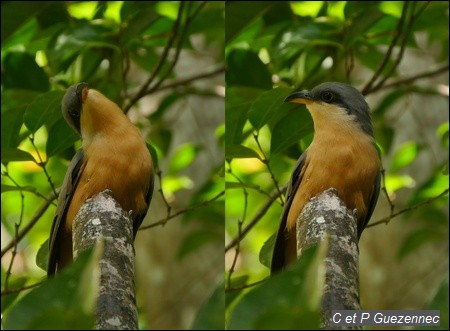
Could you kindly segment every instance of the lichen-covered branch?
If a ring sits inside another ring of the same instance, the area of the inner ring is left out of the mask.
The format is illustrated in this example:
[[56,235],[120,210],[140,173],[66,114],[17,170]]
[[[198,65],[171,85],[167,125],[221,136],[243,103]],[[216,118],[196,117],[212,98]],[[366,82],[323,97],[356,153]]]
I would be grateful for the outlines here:
[[302,251],[309,247],[322,241],[328,235],[328,249],[325,262],[326,274],[321,306],[322,314],[322,328],[327,329],[336,329],[336,326],[332,324],[330,319],[332,310],[360,310],[359,295],[358,250],[357,223],[353,214],[338,197],[335,189],[328,189],[310,200],[297,220],[296,234],[297,238],[297,255],[300,256]]
[[138,329],[134,276],[134,255],[132,221],[130,217],[110,195],[110,191],[106,190],[91,199],[87,200],[78,213],[73,223],[73,239],[74,259],[82,251],[96,245],[99,241],[103,241],[103,251],[99,261],[99,275],[100,275],[98,296],[96,306],[96,328],[100,330],[134,330]]

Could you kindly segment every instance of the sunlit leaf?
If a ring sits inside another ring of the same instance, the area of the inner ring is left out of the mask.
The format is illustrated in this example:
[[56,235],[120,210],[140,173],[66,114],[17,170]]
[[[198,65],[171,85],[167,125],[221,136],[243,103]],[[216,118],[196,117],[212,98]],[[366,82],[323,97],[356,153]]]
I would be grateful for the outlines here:
[[421,149],[415,142],[410,141],[405,143],[397,150],[391,163],[390,170],[391,173],[396,173],[403,169],[412,163],[416,158]]
[[389,194],[390,194],[399,190],[399,189],[406,188],[411,188],[415,186],[415,181],[411,176],[407,175],[392,175],[390,174],[385,177],[386,188]]
[[168,169],[168,173],[172,175],[177,173],[181,170],[187,167],[192,163],[196,156],[199,150],[199,148],[195,146],[191,143],[186,143],[177,147],[172,157],[171,158],[171,162]]
[[244,146],[240,145],[227,145],[226,148],[226,157],[227,159],[240,158],[260,158],[259,154],[255,151],[254,150]]
[[1,153],[1,162],[4,163],[12,162],[17,161],[35,161],[34,157],[29,153],[24,151],[17,148],[2,148]]
[[165,194],[169,196],[173,195],[173,194],[182,189],[191,188],[192,188],[193,184],[192,180],[189,177],[185,176],[168,176],[170,175],[163,177],[162,182],[162,188]]

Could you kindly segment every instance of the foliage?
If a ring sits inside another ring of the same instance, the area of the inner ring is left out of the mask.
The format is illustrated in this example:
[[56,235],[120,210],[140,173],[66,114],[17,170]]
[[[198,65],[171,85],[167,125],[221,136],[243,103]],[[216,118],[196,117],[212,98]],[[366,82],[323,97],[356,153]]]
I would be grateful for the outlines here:
[[[213,53],[214,48],[223,49],[223,3],[189,2],[92,2],[2,2],[2,147],[1,151],[2,171],[2,237],[10,244],[2,249],[2,297],[9,305],[2,305],[2,315],[8,320],[9,311],[19,315],[31,307],[33,300],[8,291],[25,288],[43,279],[45,273],[37,267],[45,265],[45,250],[41,250],[37,266],[34,261],[39,248],[48,236],[53,215],[57,188],[61,185],[68,162],[80,146],[79,138],[61,117],[60,104],[66,88],[74,83],[85,81],[117,103],[139,127],[150,144],[154,162],[158,169],[158,180],[161,184],[161,194],[157,183],[153,196],[160,194],[167,205],[181,192],[190,192],[182,210],[168,209],[164,222],[157,223],[161,226],[176,215],[183,215],[184,224],[197,223],[196,229],[180,245],[179,258],[182,259],[223,236],[223,180],[218,172],[223,164],[213,164],[211,173],[205,173],[201,183],[194,185],[188,171],[209,153],[208,148],[221,150],[219,139],[199,129],[213,147],[207,147],[189,142],[177,147],[176,135],[169,126],[175,110],[191,96],[207,99],[224,97],[212,86],[202,88],[196,82],[220,75],[224,70],[222,52]],[[58,310],[61,320],[53,321],[45,311],[39,316],[33,316],[35,324],[22,324],[19,328],[61,328],[63,322],[75,317]],[[202,55],[212,53],[210,62],[193,73],[184,73],[179,67],[187,57]],[[56,288],[48,294],[48,308],[59,301],[58,296],[65,297],[63,278],[44,282],[39,288]],[[152,96],[151,109],[142,109],[148,102],[147,96]],[[198,240],[201,233],[209,235]]]
[[[448,114],[440,116],[440,122],[434,121],[429,129],[439,133],[441,140],[431,142],[426,136],[408,135],[397,124],[404,113],[416,114],[413,109],[398,110],[398,105],[408,103],[409,99],[434,100],[445,102],[446,95],[430,79],[448,71],[448,4],[443,2],[277,2],[230,2],[226,4],[226,131],[226,188],[227,276],[227,297],[232,295],[234,304],[226,306],[230,329],[235,323],[235,316],[251,308],[250,297],[257,297],[260,281],[268,275],[268,265],[283,201],[283,193],[296,160],[312,141],[313,127],[309,113],[298,106],[283,103],[284,98],[294,90],[309,89],[325,81],[343,81],[358,87],[371,103],[376,140],[382,154],[384,171],[383,188],[378,205],[388,204],[392,208],[383,212],[389,216],[374,224],[400,222],[402,213],[404,221],[411,220],[401,238],[397,256],[403,260],[429,245],[443,245],[447,242],[448,220],[444,209],[448,200],[448,163],[447,159],[448,133]],[[406,75],[404,62],[414,62],[413,54],[428,55],[426,67],[410,66]],[[280,294],[274,291],[266,305],[276,309]],[[248,324],[245,329],[263,329],[270,325],[269,320],[264,324]],[[294,316],[286,316],[282,325],[294,329]],[[419,129],[423,126],[422,114],[416,116]],[[266,306],[254,320],[265,318]],[[417,173],[418,164],[428,165]],[[263,283],[275,282],[272,278]],[[265,299],[258,297],[260,303]],[[443,157],[434,157],[435,153]]]

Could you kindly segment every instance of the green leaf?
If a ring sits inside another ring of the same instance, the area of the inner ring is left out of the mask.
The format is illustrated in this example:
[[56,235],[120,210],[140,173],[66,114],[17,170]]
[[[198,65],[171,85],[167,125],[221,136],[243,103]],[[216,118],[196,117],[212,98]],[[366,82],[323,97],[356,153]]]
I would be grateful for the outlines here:
[[2,148],[1,153],[1,162],[4,163],[18,161],[31,161],[35,162],[35,160],[31,154],[22,150],[15,148]]
[[175,174],[184,169],[188,167],[193,161],[198,153],[200,149],[199,147],[195,146],[191,143],[186,143],[177,147],[171,159],[170,166],[169,164],[168,174]]
[[239,49],[235,49],[230,52],[227,57],[228,69],[225,76],[227,85],[228,87],[235,86],[245,86],[249,87],[260,88],[264,90],[268,90],[272,88],[272,81],[271,74],[266,66],[255,52],[249,50]]
[[75,131],[70,128],[62,116],[49,128],[48,134],[48,138],[46,146],[47,159],[62,152],[74,145],[75,142],[80,139],[79,135]]
[[391,149],[395,134],[395,130],[386,123],[385,125],[384,122],[381,126],[377,126],[374,131],[374,134],[377,142],[380,146],[383,152],[383,154],[389,154],[389,153]]
[[225,325],[224,316],[225,303],[224,282],[221,280],[208,299],[202,305],[190,330],[223,330]]
[[440,330],[449,328],[449,309],[448,311],[449,303],[449,280],[447,275],[440,285],[434,296],[428,304],[424,309],[429,310],[440,310],[440,327],[433,327],[425,326],[417,327],[418,330],[434,330],[432,329]]
[[261,159],[258,153],[252,149],[249,148],[241,145],[226,145],[226,159],[243,158],[256,158]]
[[243,139],[243,129],[247,119],[248,113],[253,102],[263,91],[262,89],[243,87],[228,87],[226,91],[226,109],[225,124],[226,128],[225,133],[225,142],[226,140],[225,148],[235,144],[240,145]]
[[191,233],[185,237],[178,250],[177,259],[181,259],[185,257],[195,251],[200,247],[208,243],[213,242],[217,242],[218,239],[221,239],[221,236],[218,236],[217,234],[210,231],[203,230],[199,230]]
[[403,144],[396,152],[391,163],[390,170],[391,173],[396,173],[402,170],[413,162],[416,158],[421,149],[415,142],[410,141]]
[[43,69],[38,66],[33,56],[27,53],[17,52],[8,52],[2,61],[2,84],[4,89],[17,89],[30,90],[44,92],[48,91],[50,86],[48,78]]
[[245,286],[249,278],[249,276],[248,275],[244,275],[236,277],[232,277],[231,280],[231,284],[228,284],[228,273],[226,277],[227,281],[227,287],[231,287],[231,290],[227,291],[225,293],[225,300],[226,308],[227,308],[242,294],[242,290],[232,290],[233,289],[237,289],[243,287],[241,286]]
[[[228,329],[235,330],[245,330],[266,329],[269,322],[274,319],[281,323],[282,328],[293,329],[297,329],[304,324],[313,330],[319,328],[318,311],[318,307],[311,308],[311,303],[307,296],[311,294],[311,289],[306,288],[308,270],[313,267],[313,262],[320,254],[318,248],[314,247],[303,252],[301,257],[298,261],[283,272],[273,275],[262,284],[254,287],[247,293],[242,298],[236,305],[231,313],[228,323]],[[277,317],[279,313],[286,318],[279,320]],[[271,324],[268,329],[272,329],[275,326]]]
[[338,21],[325,18],[324,20],[318,21],[313,21],[309,19],[303,19],[301,23],[289,25],[285,30],[280,33],[272,40],[272,44],[269,50],[270,56],[273,61],[276,68],[280,69],[284,67],[290,67],[300,56],[309,52],[317,51],[326,47],[329,54],[336,51],[334,49],[340,50],[344,49],[342,43],[337,36],[342,33],[343,23]]
[[[409,198],[408,204],[413,205],[435,197],[442,193],[446,190],[448,190],[449,182],[448,175],[443,174],[440,167],[438,167],[426,182],[421,185],[410,199]],[[448,193],[439,200],[442,202],[446,202],[448,206]],[[438,200],[433,203],[439,205]]]
[[301,109],[294,109],[282,119],[276,123],[272,131],[271,142],[271,153],[274,154],[281,153],[291,146],[297,143],[306,136],[313,132],[313,121],[308,111]]
[[48,239],[44,241],[44,242],[40,247],[36,255],[36,265],[40,268],[46,272],[47,272],[48,268],[49,248],[49,239]]
[[226,184],[226,189],[238,189],[247,188],[254,189],[258,191],[262,190],[260,189],[262,188],[258,185],[250,183],[246,183],[232,182],[227,181]]
[[262,1],[254,2],[239,1],[237,2],[225,2],[225,14],[226,18],[225,31],[225,41],[227,44],[235,38],[247,28],[252,22],[261,17],[264,12],[275,4],[272,2],[266,2]]
[[411,176],[407,175],[388,174],[385,179],[386,188],[389,194],[391,194],[403,188],[411,188],[415,186],[415,180]]
[[450,123],[446,122],[440,125],[437,131],[438,136],[441,138],[442,144],[444,147],[449,148],[449,124]]
[[263,93],[259,95],[253,103],[251,107],[250,111],[248,115],[250,121],[255,129],[259,129],[269,122],[269,120],[277,115],[284,103],[284,99],[292,92],[292,89],[279,87]]
[[37,15],[40,11],[44,10],[49,2],[13,2],[6,2],[2,3],[1,10],[1,36],[2,44],[16,31],[23,25],[28,21]]
[[397,259],[401,260],[411,253],[415,251],[424,245],[428,243],[439,241],[443,239],[445,235],[441,233],[434,230],[426,229],[421,229],[411,233],[406,237],[401,246],[397,254]]
[[25,191],[35,193],[37,192],[37,189],[35,187],[31,186],[22,186],[20,187],[3,184],[1,185],[2,189],[2,192],[15,191]]
[[181,94],[175,91],[174,92],[169,94],[162,99],[158,106],[157,110],[149,116],[152,122],[157,121],[162,119],[162,117],[165,113],[173,104],[179,100],[182,96]]
[[41,95],[36,98],[27,108],[24,115],[24,123],[29,130],[34,133],[43,125],[52,125],[56,121],[61,118],[61,101],[64,95],[65,91],[53,91]]
[[45,329],[49,330],[56,329],[60,330],[69,329],[92,329],[94,326],[93,311],[88,310],[91,305],[87,305],[86,296],[81,290],[85,268],[90,261],[91,255],[91,251],[87,251],[82,253],[72,265],[56,276],[46,281],[40,286],[32,290],[28,293],[15,305],[10,310],[5,319],[4,329],[28,330]]
[[263,245],[259,253],[259,260],[261,264],[269,268],[271,267],[272,255],[275,243],[277,232],[276,232],[266,240]]
[[[2,313],[7,310],[9,306],[13,303],[14,303],[17,298],[21,293],[21,291],[16,291],[18,292],[13,292],[7,295],[2,295],[1,298],[1,309]],[[14,276],[9,279],[9,289],[13,290],[16,289],[20,289],[24,287],[27,281],[27,278],[23,277],[18,277],[18,278]],[[3,273],[2,275],[2,279],[3,277]]]

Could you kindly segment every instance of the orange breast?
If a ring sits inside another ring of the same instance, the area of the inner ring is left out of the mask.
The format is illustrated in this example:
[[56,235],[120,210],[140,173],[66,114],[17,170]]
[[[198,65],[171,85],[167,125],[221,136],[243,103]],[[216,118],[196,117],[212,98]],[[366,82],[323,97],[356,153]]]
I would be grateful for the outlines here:
[[308,149],[306,161],[301,173],[301,181],[298,189],[294,196],[287,220],[287,230],[295,229],[296,221],[307,202],[313,197],[331,187],[335,188],[339,197],[350,210],[357,209],[358,220],[363,219],[374,187],[375,178],[380,168],[380,161],[376,150],[370,140],[362,136],[348,136],[344,135],[334,136],[328,135],[333,139],[316,137]]
[[149,189],[152,167],[150,155],[142,139],[139,135],[129,135],[120,139],[108,139],[97,137],[89,146],[88,151],[85,150],[85,166],[67,214],[66,221],[66,228],[71,231],[72,222],[75,217],[77,212],[87,199],[106,189],[110,189],[114,198],[119,202],[122,208],[126,211],[133,210],[133,219],[137,215],[146,211],[148,207],[145,200],[145,196]]

